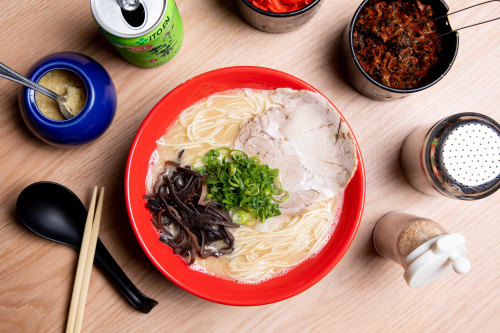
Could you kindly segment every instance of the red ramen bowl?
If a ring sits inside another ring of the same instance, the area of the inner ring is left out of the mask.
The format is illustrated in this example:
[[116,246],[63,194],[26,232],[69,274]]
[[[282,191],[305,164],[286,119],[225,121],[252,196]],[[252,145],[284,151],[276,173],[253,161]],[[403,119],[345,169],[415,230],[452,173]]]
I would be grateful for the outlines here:
[[245,306],[267,304],[283,300],[298,294],[315,284],[330,272],[343,256],[353,240],[358,228],[362,215],[365,197],[365,171],[359,146],[356,142],[358,165],[357,170],[345,191],[342,211],[336,228],[328,242],[317,255],[304,261],[286,273],[257,284],[244,284],[210,275],[190,269],[181,257],[175,255],[171,249],[159,240],[160,235],[151,222],[150,213],[143,198],[146,193],[146,178],[150,164],[150,158],[156,147],[156,140],[163,136],[167,129],[183,110],[200,100],[213,94],[232,89],[244,88],[263,89],[269,90],[279,88],[305,89],[318,92],[315,88],[301,80],[285,73],[271,69],[258,67],[230,67],[207,72],[192,79],[179,86],[166,95],[150,112],[137,132],[130,151],[126,167],[125,182],[126,203],[131,224],[137,238],[144,251],[156,267],[175,284],[189,292],[204,299],[223,304]]

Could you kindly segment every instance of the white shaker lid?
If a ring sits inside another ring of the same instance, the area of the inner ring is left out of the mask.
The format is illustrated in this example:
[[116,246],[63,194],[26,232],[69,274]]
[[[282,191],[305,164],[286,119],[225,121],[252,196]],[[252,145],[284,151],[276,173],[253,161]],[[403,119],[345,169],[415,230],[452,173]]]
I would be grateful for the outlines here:
[[453,233],[438,236],[422,244],[412,252],[405,258],[404,265],[406,269],[404,273],[404,278],[410,287],[419,287],[430,283],[440,278],[453,270],[460,274],[465,274],[470,271],[471,265],[468,259],[466,258],[467,252],[465,245],[465,237],[459,233]]

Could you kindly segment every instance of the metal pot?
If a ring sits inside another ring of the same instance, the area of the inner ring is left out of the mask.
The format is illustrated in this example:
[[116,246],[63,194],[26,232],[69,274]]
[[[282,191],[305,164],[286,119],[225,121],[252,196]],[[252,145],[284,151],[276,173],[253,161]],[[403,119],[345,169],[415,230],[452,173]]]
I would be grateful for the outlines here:
[[[388,100],[405,97],[411,94],[425,89],[433,85],[443,78],[450,69],[455,60],[458,51],[459,43],[459,36],[457,32],[450,33],[442,37],[442,49],[439,55],[439,62],[430,73],[430,80],[424,85],[416,88],[408,89],[399,89],[386,86],[372,78],[361,66],[356,56],[353,44],[353,39],[354,27],[358,17],[366,4],[371,0],[364,0],[356,11],[351,21],[347,26],[343,38],[343,46],[344,54],[348,75],[354,87],[360,92],[368,97],[377,100]],[[443,0],[421,0],[422,3],[431,5],[436,17],[447,15],[449,8]],[[437,33],[443,34],[452,30],[447,18],[443,18],[435,21],[437,26]]]

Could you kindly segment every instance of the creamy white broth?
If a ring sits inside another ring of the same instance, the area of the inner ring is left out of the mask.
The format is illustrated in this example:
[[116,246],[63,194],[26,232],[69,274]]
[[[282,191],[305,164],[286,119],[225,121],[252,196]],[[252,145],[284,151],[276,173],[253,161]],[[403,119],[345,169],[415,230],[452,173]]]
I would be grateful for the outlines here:
[[[261,226],[250,226],[244,225],[239,228],[230,229],[235,238],[234,252],[219,258],[211,257],[204,259],[197,257],[196,264],[191,268],[243,283],[257,283],[282,273],[317,253],[327,242],[335,227],[342,204],[342,194],[338,196],[317,202],[306,211],[296,216],[285,217],[274,227],[267,231]],[[275,105],[270,98],[272,91],[244,89],[246,90],[234,90],[211,96],[183,111],[173,124],[169,127],[164,136],[157,141],[157,149],[152,157],[152,166],[149,171],[147,184],[150,191],[163,169],[164,162],[168,160],[177,160],[180,151],[184,150],[180,160],[182,165],[192,165],[211,148],[228,147],[233,148],[241,127],[257,115],[261,115]]]

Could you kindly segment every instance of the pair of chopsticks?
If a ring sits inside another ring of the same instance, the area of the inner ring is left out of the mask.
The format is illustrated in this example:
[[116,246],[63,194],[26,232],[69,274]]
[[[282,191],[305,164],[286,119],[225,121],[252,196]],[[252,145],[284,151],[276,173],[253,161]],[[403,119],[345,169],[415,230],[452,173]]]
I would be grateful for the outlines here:
[[105,188],[103,186],[101,189],[96,209],[96,203],[98,188],[99,187],[95,186],[85,226],[80,252],[73,289],[71,302],[66,329],[66,333],[77,333],[81,331],[83,316],[87,295],[91,272],[92,270],[101,216]]

